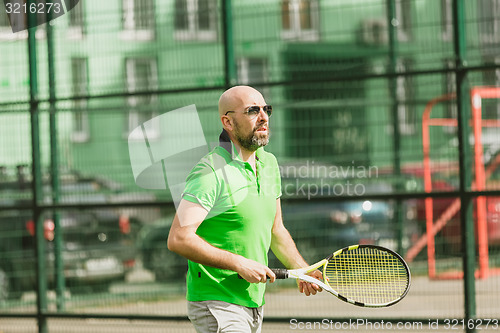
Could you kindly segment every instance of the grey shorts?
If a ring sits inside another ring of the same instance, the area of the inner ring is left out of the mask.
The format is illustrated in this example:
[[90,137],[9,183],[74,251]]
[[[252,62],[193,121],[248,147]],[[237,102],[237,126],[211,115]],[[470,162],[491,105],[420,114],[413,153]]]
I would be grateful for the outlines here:
[[261,333],[263,315],[263,307],[251,308],[220,301],[209,301],[191,302],[188,302],[188,316],[198,333],[227,333],[231,332],[238,333]]

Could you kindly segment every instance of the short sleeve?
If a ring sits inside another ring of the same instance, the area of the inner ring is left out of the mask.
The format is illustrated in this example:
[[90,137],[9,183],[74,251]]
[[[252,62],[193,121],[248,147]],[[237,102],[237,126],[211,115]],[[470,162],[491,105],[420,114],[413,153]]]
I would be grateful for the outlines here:
[[200,204],[204,208],[208,211],[210,211],[214,205],[217,197],[218,189],[218,181],[214,170],[207,161],[200,161],[190,172],[186,179],[186,185],[183,193],[182,198],[188,201]]

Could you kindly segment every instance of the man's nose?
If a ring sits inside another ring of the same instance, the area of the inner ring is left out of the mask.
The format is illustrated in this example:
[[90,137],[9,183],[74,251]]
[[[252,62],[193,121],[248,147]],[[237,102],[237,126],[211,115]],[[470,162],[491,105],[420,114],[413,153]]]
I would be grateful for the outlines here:
[[260,107],[259,114],[258,113],[258,118],[261,119],[265,120],[267,122],[269,120],[269,116],[268,116],[267,112],[265,112],[263,107]]

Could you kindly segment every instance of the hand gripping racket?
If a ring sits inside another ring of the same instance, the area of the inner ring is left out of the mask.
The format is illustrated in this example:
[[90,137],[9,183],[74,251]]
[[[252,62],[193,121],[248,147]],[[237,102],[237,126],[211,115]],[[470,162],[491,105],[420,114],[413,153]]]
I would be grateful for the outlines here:
[[[340,299],[353,305],[364,307],[387,307],[400,301],[408,293],[411,278],[408,266],[401,256],[390,250],[379,246],[369,245],[354,245],[339,250],[317,263],[305,268],[289,270],[285,269],[272,269],[278,279],[293,278],[316,284]],[[321,268],[323,276],[323,282],[306,274]]]

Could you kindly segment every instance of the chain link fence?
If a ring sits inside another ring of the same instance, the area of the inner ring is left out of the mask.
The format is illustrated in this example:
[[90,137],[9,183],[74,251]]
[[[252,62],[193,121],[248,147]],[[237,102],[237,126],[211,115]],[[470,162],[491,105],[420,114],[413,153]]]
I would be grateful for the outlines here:
[[[192,332],[186,316],[185,291],[186,260],[166,250],[166,239],[175,210],[169,187],[151,190],[136,186],[127,144],[142,139],[133,135],[134,130],[153,118],[189,105],[195,105],[208,148],[217,144],[221,128],[217,113],[217,99],[227,87],[244,83],[258,88],[273,107],[271,142],[266,149],[278,157],[282,178],[284,220],[305,259],[314,263],[339,247],[359,243],[379,244],[398,251],[410,264],[413,285],[407,297],[395,306],[380,310],[354,308],[324,294],[307,298],[297,292],[293,283],[281,282],[268,286],[264,331],[334,330],[381,329],[433,331],[454,327],[462,331],[498,329],[500,245],[499,96],[500,1],[494,0],[264,0],[249,2],[222,0],[139,0],[107,1],[85,0],[56,19],[31,29],[12,33],[7,6],[0,11],[0,255],[0,332]],[[149,130],[149,138],[180,146],[186,138],[168,132],[155,122]],[[182,117],[174,126],[189,132],[192,124]],[[281,265],[270,252],[270,265]],[[354,320],[359,326],[341,326]]]

